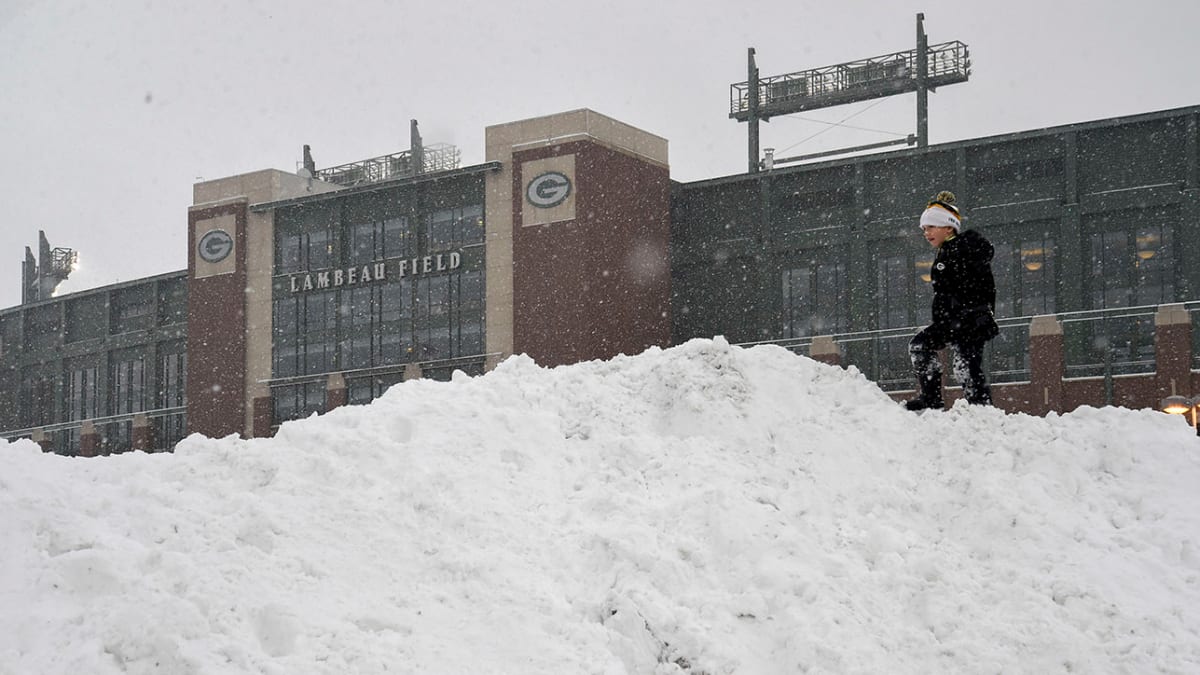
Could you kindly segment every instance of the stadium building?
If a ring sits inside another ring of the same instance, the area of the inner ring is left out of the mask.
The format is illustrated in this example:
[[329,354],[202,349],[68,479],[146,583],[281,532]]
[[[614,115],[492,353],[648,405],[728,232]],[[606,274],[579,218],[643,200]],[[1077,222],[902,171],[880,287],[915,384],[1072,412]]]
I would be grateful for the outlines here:
[[931,250],[915,231],[918,215],[933,192],[950,188],[964,210],[966,226],[981,230],[996,246],[997,314],[1002,330],[987,354],[997,406],[1038,415],[1088,405],[1155,407],[1164,396],[1200,394],[1200,240],[1200,106],[680,183],[670,180],[667,139],[586,109],[488,127],[484,164],[460,167],[457,148],[423,144],[414,122],[409,151],[319,170],[307,151],[300,171],[267,170],[198,183],[187,216],[187,270],[56,297],[51,292],[69,266],[69,252],[40,241],[39,257],[26,250],[21,305],[0,312],[0,436],[33,438],[47,450],[75,456],[170,449],[184,434],[267,436],[283,421],[371,400],[404,380],[482,374],[512,354],[525,353],[549,367],[720,335],[737,344],[774,343],[831,363],[855,367],[899,398],[911,389],[906,342],[928,318]]

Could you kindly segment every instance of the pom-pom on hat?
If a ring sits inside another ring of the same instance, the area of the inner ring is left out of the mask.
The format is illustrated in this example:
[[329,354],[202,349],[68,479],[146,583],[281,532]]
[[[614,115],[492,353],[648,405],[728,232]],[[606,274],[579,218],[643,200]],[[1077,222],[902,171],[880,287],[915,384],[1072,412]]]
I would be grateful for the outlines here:
[[920,227],[952,227],[956,233],[961,231],[961,217],[955,203],[955,197],[953,193],[948,191],[941,191],[928,204],[920,219]]

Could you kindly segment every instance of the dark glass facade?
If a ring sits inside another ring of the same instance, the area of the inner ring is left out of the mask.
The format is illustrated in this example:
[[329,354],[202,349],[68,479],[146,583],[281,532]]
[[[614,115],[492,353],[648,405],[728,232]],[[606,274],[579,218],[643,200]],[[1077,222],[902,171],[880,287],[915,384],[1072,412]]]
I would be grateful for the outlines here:
[[982,232],[996,247],[997,314],[1003,329],[988,351],[989,367],[998,383],[1029,378],[1028,327],[1030,317],[1055,313],[1064,323],[1067,376],[1153,372],[1154,368],[1154,308],[1162,304],[1200,300],[1200,266],[1184,262],[1200,259],[1200,243],[1193,234],[1200,225],[1199,109],[1191,108],[932,147],[773,170],[675,186],[672,209],[673,342],[720,334],[737,343],[777,341],[801,346],[815,335],[831,335],[841,346],[843,363],[857,365],[887,389],[912,387],[906,342],[929,318],[928,274],[933,255],[916,224],[929,196],[944,188],[956,192],[968,227]]
[[337,372],[345,376],[349,403],[367,402],[399,380],[408,364],[420,364],[424,377],[448,377],[455,367],[473,373],[482,372],[484,344],[484,262],[483,181],[479,175],[471,174],[381,188],[357,194],[338,194],[276,209],[273,299],[272,378],[273,418],[276,423],[325,410],[327,375]]
[[45,432],[45,445],[56,453],[78,455],[85,423],[95,427],[95,454],[125,452],[133,447],[134,417],[140,413],[148,417],[148,450],[170,449],[182,437],[186,422],[185,408],[187,287],[184,271],[148,279],[87,291],[0,311],[0,428],[7,437],[29,437],[36,428]]

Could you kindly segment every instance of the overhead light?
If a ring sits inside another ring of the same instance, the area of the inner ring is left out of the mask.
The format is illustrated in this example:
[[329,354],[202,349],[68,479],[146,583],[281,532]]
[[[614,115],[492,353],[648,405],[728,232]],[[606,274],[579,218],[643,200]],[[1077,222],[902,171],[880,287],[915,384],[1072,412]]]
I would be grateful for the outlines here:
[[1184,414],[1191,411],[1193,404],[1189,398],[1177,395],[1173,395],[1163,399],[1160,403],[1160,409],[1164,412],[1171,414]]
[[1044,248],[1028,248],[1021,250],[1022,263],[1025,268],[1030,271],[1039,271],[1044,265]]
[[1191,423],[1196,432],[1197,436],[1200,436],[1200,396],[1190,398],[1178,395],[1172,395],[1161,400],[1160,405],[1160,409],[1164,412],[1171,414],[1178,414],[1182,415],[1191,412]]

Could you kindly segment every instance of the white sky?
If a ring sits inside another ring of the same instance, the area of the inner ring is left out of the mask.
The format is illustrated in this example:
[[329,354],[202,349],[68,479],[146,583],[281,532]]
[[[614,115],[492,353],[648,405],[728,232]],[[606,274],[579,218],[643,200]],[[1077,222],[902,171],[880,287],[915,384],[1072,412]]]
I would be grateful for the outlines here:
[[[746,126],[728,119],[729,85],[746,79],[746,47],[756,47],[761,75],[768,76],[913,48],[916,11],[924,11],[931,43],[960,39],[971,47],[973,79],[931,95],[931,141],[939,142],[1199,104],[1199,4],[1174,0],[926,2],[646,2],[630,0],[544,3],[488,2],[311,2],[165,3],[8,0],[0,4],[0,89],[3,93],[0,181],[0,308],[18,304],[22,248],[36,245],[38,229],[44,229],[53,245],[79,249],[83,266],[62,289],[77,290],[184,268],[186,216],[193,182],[266,168],[294,169],[307,142],[320,168],[408,149],[408,120],[419,119],[425,141],[457,144],[467,165],[483,161],[483,131],[489,125],[586,106],[669,139],[673,178],[688,181],[746,171]],[[869,102],[765,123],[762,144],[792,155],[894,138],[871,131],[838,130],[807,138],[853,113],[847,124],[904,135],[915,130],[914,94],[875,104]]]
[[398,384],[376,402],[285,425],[272,440],[186,438],[175,453],[78,459],[43,454],[28,440],[0,447],[0,672],[13,675],[290,674],[791,675],[798,673],[1200,673],[1200,457],[1195,436],[1182,418],[1147,410],[1088,408],[1042,418],[965,405],[919,416],[905,411],[856,371],[824,365],[774,347],[739,350],[720,340],[696,340],[674,349],[547,370],[517,356],[484,377]]

